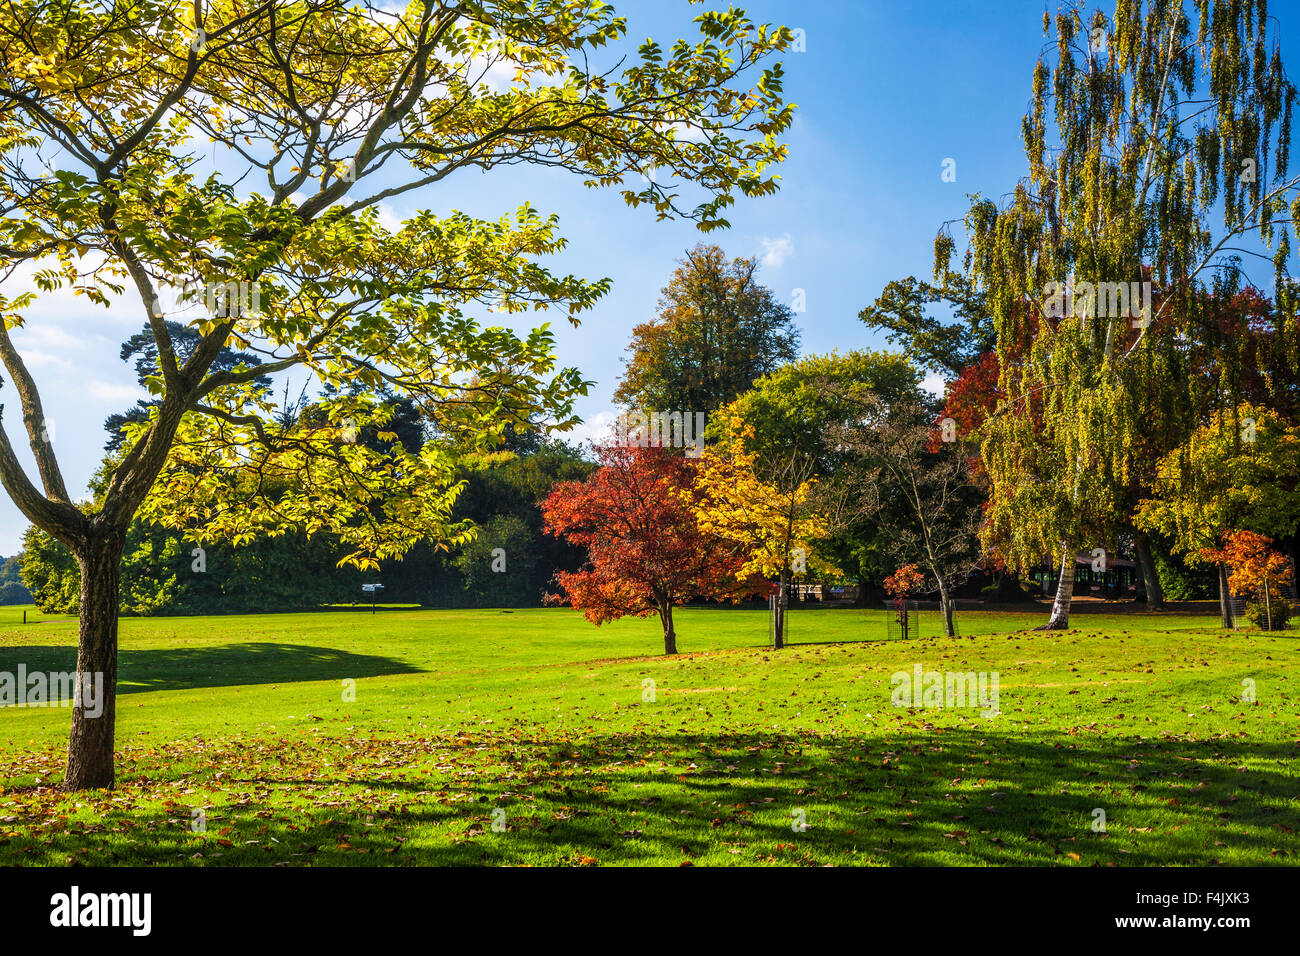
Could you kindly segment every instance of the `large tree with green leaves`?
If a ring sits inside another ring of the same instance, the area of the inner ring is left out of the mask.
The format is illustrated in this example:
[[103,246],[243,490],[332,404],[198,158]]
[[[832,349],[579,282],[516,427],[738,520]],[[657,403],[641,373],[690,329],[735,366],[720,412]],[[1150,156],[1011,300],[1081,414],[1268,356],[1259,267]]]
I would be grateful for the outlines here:
[[625,370],[614,397],[616,401],[644,409],[713,412],[749,388],[755,380],[797,357],[799,339],[791,309],[757,281],[758,261],[752,257],[728,260],[720,246],[701,244],[686,252],[661,295],[657,319],[635,326]]
[[[1277,286],[1275,318],[1291,337],[1296,333],[1295,297],[1285,281],[1300,179],[1287,173],[1294,89],[1283,70],[1275,22],[1261,3],[1118,0],[1112,17],[1077,4],[1043,20],[1048,43],[1034,73],[1032,105],[1022,124],[1029,172],[1004,206],[977,197],[965,220],[970,241],[962,262],[973,289],[983,294],[996,331],[1004,401],[986,427],[982,456],[993,485],[987,540],[1020,567],[1036,565],[1048,553],[1061,559],[1060,585],[1047,628],[1067,627],[1076,549],[1122,534],[1129,521],[1132,481],[1150,457],[1141,437],[1154,427],[1176,432],[1195,425],[1198,382],[1180,371],[1183,354],[1208,300],[1228,298],[1241,283],[1241,249],[1272,249]],[[941,285],[950,273],[955,241],[943,231],[936,242],[936,277]]]
[[[996,333],[988,313],[985,294],[973,289],[968,279],[960,273],[948,273],[938,285],[911,277],[889,282],[875,302],[859,312],[859,319],[867,326],[885,331],[890,342],[901,347],[906,355],[923,368],[958,377],[996,347]],[[930,306],[939,305],[951,314],[948,318],[931,314]]]
[[[925,404],[918,368],[899,352],[857,350],[806,356],[765,375],[726,407],[726,413],[715,416],[706,434],[710,443],[740,441],[752,456],[757,479],[776,488],[788,503],[797,502],[796,488],[816,478],[815,507],[824,514],[826,534],[815,542],[821,557],[865,586],[868,577],[886,574],[884,533],[856,507],[857,503],[835,479],[846,457],[833,435],[833,429],[855,418],[864,403],[883,403],[884,407]],[[735,421],[744,424],[738,432]]]
[[836,447],[829,430],[832,425],[844,422],[858,411],[863,401],[871,396],[888,406],[923,403],[918,368],[898,352],[865,349],[802,357],[763,376],[727,406],[729,416],[720,416],[707,432],[708,439],[719,439],[733,429],[732,418],[741,421],[750,432],[745,438],[746,447],[758,455],[760,470],[765,460],[774,462],[790,453],[810,460],[812,475],[826,476],[835,469]]
[[[547,327],[522,335],[475,320],[478,309],[507,314],[552,307],[574,322],[601,297],[610,283],[551,273],[536,260],[564,247],[556,219],[525,205],[495,221],[420,210],[394,230],[380,223],[379,204],[431,195],[465,170],[480,174],[523,163],[572,171],[592,187],[619,187],[626,202],[714,229],[737,195],[771,194],[793,108],[782,99],[782,69],[770,59],[793,39],[789,29],[756,25],[737,9],[698,15],[699,38],[626,49],[627,23],[601,0],[414,0],[402,9],[330,0],[133,0],[108,6],[79,0],[17,0],[0,12],[0,249],[7,277],[20,262],[37,262],[36,287],[0,292],[0,350],[39,472],[39,486],[26,475],[5,432],[0,432],[0,482],[26,517],[72,549],[80,569],[78,670],[116,686],[119,562],[133,517],[236,543],[291,528],[337,535],[349,561],[365,569],[424,540],[464,541],[470,529],[449,516],[458,490],[451,440],[410,451],[397,441],[374,445],[351,440],[361,429],[388,425],[393,405],[374,396],[385,387],[415,402],[443,436],[485,447],[510,423],[544,420],[564,427],[585,384],[575,369],[557,369]],[[62,286],[77,289],[91,306],[133,301],[149,324],[161,372],[147,381],[157,401],[108,463],[103,494],[91,507],[74,503],[47,435],[40,391],[9,335],[39,297]],[[65,787],[72,790],[113,784],[114,696],[97,719],[74,706]],[[340,390],[316,416],[285,422],[255,380],[294,368]],[[263,358],[255,368],[213,369],[215,359],[230,343]],[[197,329],[202,339],[183,359],[170,338],[169,317]],[[187,290],[170,310],[165,289]]]
[[[1140,502],[1134,518],[1139,529],[1159,534],[1192,565],[1206,562],[1205,554],[1223,546],[1227,534],[1236,530],[1286,538],[1293,544],[1300,525],[1300,427],[1288,423],[1270,409],[1244,404],[1223,413],[1197,431],[1159,462],[1151,495]],[[1227,570],[1220,564],[1218,569],[1223,626],[1232,626],[1228,605]]]

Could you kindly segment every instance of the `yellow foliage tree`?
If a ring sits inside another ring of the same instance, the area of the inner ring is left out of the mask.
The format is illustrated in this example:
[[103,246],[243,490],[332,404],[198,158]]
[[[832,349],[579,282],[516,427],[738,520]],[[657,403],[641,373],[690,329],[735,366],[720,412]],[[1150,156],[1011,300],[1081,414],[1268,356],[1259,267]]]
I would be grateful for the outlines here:
[[765,462],[764,472],[774,477],[769,481],[760,477],[756,454],[745,449],[753,430],[734,414],[728,418],[722,442],[704,451],[694,486],[699,495],[695,513],[701,530],[733,542],[746,556],[741,575],[758,574],[780,583],[774,631],[774,646],[784,647],[784,623],[788,583],[807,573],[810,562],[822,570],[835,571],[814,557],[812,543],[830,533],[826,520],[813,508],[812,493],[815,482],[806,459],[791,454],[789,462]]

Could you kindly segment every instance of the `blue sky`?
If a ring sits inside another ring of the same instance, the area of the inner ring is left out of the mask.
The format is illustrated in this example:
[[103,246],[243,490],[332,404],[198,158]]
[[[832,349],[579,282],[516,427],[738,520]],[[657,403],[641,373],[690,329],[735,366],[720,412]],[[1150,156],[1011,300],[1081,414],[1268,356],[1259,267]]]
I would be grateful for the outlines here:
[[[561,320],[555,324],[561,363],[576,366],[597,384],[577,410],[592,423],[606,420],[632,326],[652,317],[659,292],[683,251],[700,240],[719,243],[729,254],[765,256],[761,279],[788,303],[795,288],[805,290],[807,310],[797,316],[805,354],[885,345],[856,318],[890,280],[913,274],[929,277],[934,234],[943,222],[963,216],[971,192],[999,198],[1024,173],[1019,124],[1028,105],[1032,70],[1042,44],[1043,2],[987,1],[810,0],[803,2],[736,2],[757,19],[803,29],[807,51],[786,55],[787,97],[799,106],[777,196],[737,203],[728,214],[732,229],[703,236],[690,223],[656,223],[647,209],[628,209],[615,190],[592,191],[575,176],[556,171],[514,169],[490,173],[462,172],[390,211],[400,217],[422,206],[495,218],[528,201],[544,213],[558,213],[569,247],[548,265],[590,278],[611,277],[614,289],[576,330]],[[105,416],[130,405],[139,393],[132,370],[118,359],[118,344],[143,324],[138,303],[104,309],[60,293],[28,311],[27,327],[14,337],[38,381],[69,490],[81,495],[101,456]],[[614,0],[634,42],[650,35],[666,46],[679,36],[695,36],[692,18],[704,8],[679,0]],[[6,497],[0,503],[0,554],[15,554],[27,523]],[[1270,5],[1283,20],[1283,52],[1294,50],[1300,3]],[[12,441],[19,443],[16,400],[9,385],[0,390]],[[944,159],[955,160],[956,182],[941,180]]]

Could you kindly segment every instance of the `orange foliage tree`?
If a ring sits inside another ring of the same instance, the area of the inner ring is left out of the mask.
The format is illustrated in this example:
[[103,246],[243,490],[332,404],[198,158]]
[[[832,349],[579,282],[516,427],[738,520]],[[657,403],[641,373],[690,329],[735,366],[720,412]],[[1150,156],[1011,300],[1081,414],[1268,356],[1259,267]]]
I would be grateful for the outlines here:
[[1283,623],[1289,615],[1289,608],[1278,597],[1277,589],[1291,582],[1294,574],[1290,561],[1284,554],[1270,549],[1273,538],[1246,530],[1236,530],[1226,534],[1224,547],[1217,549],[1203,549],[1201,553],[1205,559],[1225,564],[1230,569],[1228,580],[1231,590],[1263,603],[1268,623],[1265,627],[1271,627],[1275,618],[1280,618]]

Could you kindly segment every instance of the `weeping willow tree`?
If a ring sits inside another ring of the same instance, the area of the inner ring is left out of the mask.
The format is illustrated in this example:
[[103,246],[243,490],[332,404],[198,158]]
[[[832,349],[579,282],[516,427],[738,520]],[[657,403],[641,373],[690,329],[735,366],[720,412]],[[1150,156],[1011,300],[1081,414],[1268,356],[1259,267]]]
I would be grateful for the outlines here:
[[[1285,75],[1275,29],[1263,3],[1197,1],[1189,12],[1181,2],[1119,0],[1112,17],[1075,5],[1044,19],[1045,49],[1034,71],[1032,105],[1021,126],[1029,172],[1001,205],[975,195],[965,221],[968,243],[960,269],[987,301],[995,324],[1004,401],[986,425],[981,452],[993,486],[983,543],[1023,571],[1058,555],[1062,572],[1047,629],[1067,628],[1077,552],[1113,542],[1129,531],[1134,497],[1152,472],[1156,457],[1195,427],[1211,393],[1236,392],[1241,370],[1229,342],[1209,364],[1198,344],[1210,322],[1207,310],[1253,280],[1242,262],[1270,264],[1275,293],[1274,320],[1294,342],[1296,305],[1286,277],[1300,178],[1288,175],[1289,132],[1295,91]],[[955,243],[946,225],[936,241],[936,279],[952,277]]]

